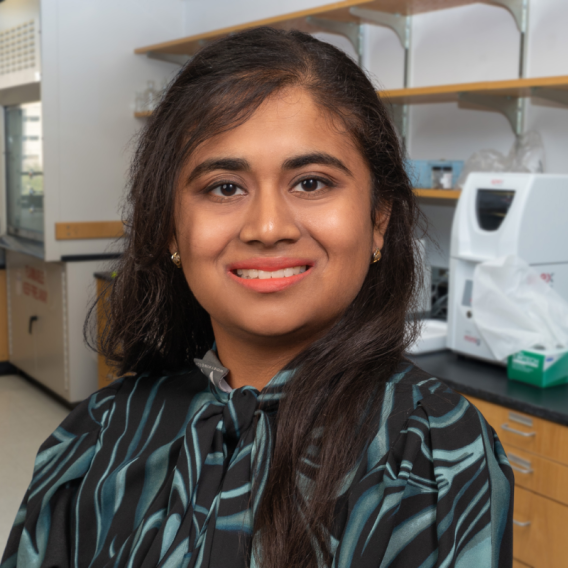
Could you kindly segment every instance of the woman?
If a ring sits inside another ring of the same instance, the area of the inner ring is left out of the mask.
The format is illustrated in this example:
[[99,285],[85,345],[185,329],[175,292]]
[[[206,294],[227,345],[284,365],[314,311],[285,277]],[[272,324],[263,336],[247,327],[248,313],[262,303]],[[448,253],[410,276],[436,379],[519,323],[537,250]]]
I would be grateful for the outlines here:
[[351,60],[335,48],[301,33],[262,28],[234,35],[204,49],[180,72],[143,133],[132,167],[130,197],[130,228],[111,294],[108,328],[101,349],[128,376],[99,391],[75,410],[40,449],[32,482],[17,518],[1,567],[37,567],[352,567],[511,566],[512,475],[500,442],[478,411],[464,399],[405,360],[402,354],[414,335],[406,317],[417,289],[414,239],[417,211],[395,132],[370,82]]

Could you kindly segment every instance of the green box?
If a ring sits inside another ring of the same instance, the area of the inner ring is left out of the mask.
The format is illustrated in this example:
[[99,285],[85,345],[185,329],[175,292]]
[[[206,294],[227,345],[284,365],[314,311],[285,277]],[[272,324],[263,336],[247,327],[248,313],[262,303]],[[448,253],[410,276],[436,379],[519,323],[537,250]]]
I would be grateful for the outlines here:
[[510,379],[527,383],[542,388],[568,383],[568,350],[564,349],[558,349],[554,350],[523,350],[508,357],[507,374]]

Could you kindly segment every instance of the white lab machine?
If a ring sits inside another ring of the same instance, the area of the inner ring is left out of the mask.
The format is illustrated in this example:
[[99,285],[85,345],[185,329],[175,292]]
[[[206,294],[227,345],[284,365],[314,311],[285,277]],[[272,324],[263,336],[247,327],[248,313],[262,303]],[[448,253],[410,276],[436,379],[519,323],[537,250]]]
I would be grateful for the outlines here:
[[447,347],[459,353],[497,363],[504,363],[497,361],[475,325],[471,306],[474,270],[477,264],[491,259],[513,254],[523,259],[530,265],[563,297],[568,300],[568,175],[511,173],[472,173],[468,177],[459,200],[454,217],[451,236]]

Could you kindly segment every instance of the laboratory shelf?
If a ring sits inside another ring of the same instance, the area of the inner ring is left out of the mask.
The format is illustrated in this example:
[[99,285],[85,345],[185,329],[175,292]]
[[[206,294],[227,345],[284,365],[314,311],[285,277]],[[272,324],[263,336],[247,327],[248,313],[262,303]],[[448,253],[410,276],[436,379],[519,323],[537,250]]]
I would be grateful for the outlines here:
[[552,76],[550,77],[526,78],[510,80],[492,81],[421,87],[379,91],[380,96],[394,104],[411,104],[459,101],[462,94],[467,93],[486,96],[519,98],[520,97],[541,97],[549,100],[556,94],[557,102],[562,103],[562,99],[566,99],[563,104],[568,105],[568,76]]
[[[568,76],[550,76],[548,77],[528,78],[432,86],[377,91],[379,96],[390,103],[396,105],[454,102],[478,104],[485,106],[496,106],[495,101],[501,98],[504,102],[525,97],[539,98],[568,107]],[[147,117],[152,115],[151,111],[134,113],[136,117]]]
[[458,200],[461,194],[461,190],[451,189],[452,190],[436,189],[428,189],[416,188],[414,190],[415,196],[421,198],[426,198],[452,200]]
[[[134,52],[138,54],[171,55],[193,55],[209,42],[225,37],[232,33],[259,26],[267,26],[285,29],[297,29],[310,33],[321,31],[325,26],[331,31],[328,26],[323,25],[322,20],[334,21],[339,23],[356,24],[371,21],[363,12],[357,13],[357,9],[387,14],[394,18],[398,18],[420,13],[472,4],[480,0],[345,0],[338,2],[330,3],[317,7],[244,23],[153,45],[137,48]],[[492,4],[490,0],[485,2]]]

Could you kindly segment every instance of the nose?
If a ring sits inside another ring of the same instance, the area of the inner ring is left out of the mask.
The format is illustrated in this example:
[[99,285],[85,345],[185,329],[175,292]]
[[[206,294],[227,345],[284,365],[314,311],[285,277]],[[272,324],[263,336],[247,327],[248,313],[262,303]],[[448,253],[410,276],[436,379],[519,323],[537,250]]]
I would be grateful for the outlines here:
[[254,194],[248,207],[240,234],[240,239],[247,244],[259,243],[266,247],[272,247],[281,242],[295,242],[301,237],[301,230],[292,205],[280,189],[274,184],[265,184]]

